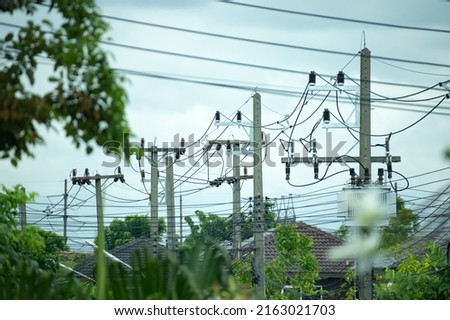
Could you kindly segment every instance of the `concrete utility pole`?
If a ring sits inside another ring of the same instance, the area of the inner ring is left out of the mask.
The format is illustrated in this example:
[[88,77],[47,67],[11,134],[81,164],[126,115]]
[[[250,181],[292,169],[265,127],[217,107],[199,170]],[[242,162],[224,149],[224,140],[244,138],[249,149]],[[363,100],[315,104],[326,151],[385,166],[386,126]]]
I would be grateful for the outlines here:
[[371,72],[370,49],[365,48],[361,51],[360,68],[360,127],[359,134],[360,160],[361,164],[359,172],[359,177],[364,177],[365,173],[364,168],[368,169],[370,174],[372,173],[371,144]]
[[[159,180],[158,167],[158,153],[173,153],[177,155],[177,157],[184,154],[186,150],[184,143],[184,139],[181,139],[180,147],[165,147],[159,148],[155,146],[152,146],[148,148],[144,148],[143,137],[141,140],[141,148],[144,153],[150,153],[151,157],[150,164],[151,162],[151,176],[150,205],[151,209],[150,224],[150,244],[153,249],[154,254],[158,253],[159,220],[158,215],[159,215],[158,200],[158,184]],[[167,166],[168,157],[166,157],[166,168],[170,167],[171,172],[171,180],[167,175],[166,180],[166,191],[173,196],[174,194],[173,185],[174,187],[173,178],[173,157],[169,157],[172,165]],[[171,231],[169,225],[169,215],[168,218],[168,246],[172,248],[174,253],[176,248],[175,223],[173,221],[173,230]],[[171,206],[167,202],[167,212],[171,211],[174,214],[175,209],[174,204],[174,199],[172,199],[173,205]],[[173,244],[169,242],[173,240]],[[166,192],[166,198],[168,197]],[[170,232],[173,232],[171,235]]]
[[168,251],[174,254],[176,249],[175,221],[175,211],[174,188],[173,163],[173,158],[170,156],[166,156],[166,194],[167,216],[167,225],[168,247]]
[[98,247],[97,254],[96,279],[96,291],[97,299],[100,300],[106,299],[106,284],[107,274],[105,255],[105,237],[104,224],[103,205],[102,194],[101,181],[105,179],[114,179],[115,182],[119,180],[124,183],[124,177],[122,173],[111,175],[101,175],[89,176],[87,169],[86,170],[86,175],[78,177],[74,176],[72,178],[72,183],[75,184],[77,183],[81,185],[86,183],[91,184],[90,180],[95,180],[96,198],[97,222],[97,242]]
[[158,156],[157,149],[151,150],[151,184],[150,203],[151,207],[150,228],[150,242],[153,253],[156,254],[158,251],[159,246],[158,245],[159,228],[158,219],[158,179],[159,181],[158,172]]
[[253,179],[253,175],[249,175],[245,173],[241,176],[240,171],[240,156],[241,152],[240,147],[242,145],[248,145],[250,141],[234,139],[235,140],[212,140],[208,142],[212,145],[230,145],[232,153],[233,161],[232,165],[233,167],[233,177],[224,176],[226,177],[221,177],[223,181],[232,182],[233,194],[233,212],[232,216],[233,222],[233,258],[240,259],[241,255],[241,246],[242,238],[241,227],[243,222],[241,219],[241,180]]
[[[364,169],[369,170],[368,174],[372,174],[371,143],[371,62],[370,58],[371,54],[369,49],[365,48],[361,51],[360,66],[360,127],[359,134],[360,158],[361,164],[359,172],[362,178],[365,174]],[[359,296],[360,300],[373,300],[373,290],[372,267],[368,270],[362,270],[360,267],[361,263],[357,262],[356,266],[357,270],[357,279],[359,279]],[[365,227],[356,227],[360,230],[356,231],[365,234]],[[371,266],[374,264],[371,261]]]
[[68,239],[67,232],[67,222],[68,218],[67,211],[67,200],[68,196],[67,185],[67,179],[65,179],[64,182],[64,196],[63,194],[64,200],[64,204],[63,223],[63,235],[65,244],[67,244]]
[[[379,156],[375,157],[371,157],[371,74],[370,49],[364,48],[360,54],[360,82],[359,131],[359,157],[343,157],[336,159],[332,157],[317,157],[318,163],[327,162],[340,162],[347,163],[356,162],[360,164],[359,169],[359,178],[364,180],[366,183],[370,183],[372,170],[372,162],[379,162],[381,163],[386,162],[389,155],[389,162],[400,162],[401,158],[398,156],[391,157],[390,154],[384,157]],[[372,270],[362,272],[358,267],[362,264],[357,263],[357,279],[359,283],[359,297],[363,300],[373,299]],[[312,159],[307,157],[283,157],[282,163],[292,164],[299,163],[312,163]],[[357,232],[365,233],[367,228],[359,226]],[[320,88],[320,90],[334,90],[337,88]],[[319,90],[316,86],[312,90]]]
[[[233,253],[236,259],[241,259],[241,240],[242,242],[241,227],[242,222],[241,215],[241,205],[240,201],[241,195],[240,165],[240,155],[236,153],[233,153],[233,177],[235,178],[233,181],[233,235]],[[233,152],[236,146],[237,145],[233,144]]]
[[264,215],[265,206],[263,194],[262,155],[262,149],[263,145],[262,141],[261,118],[261,97],[259,93],[255,93],[253,96],[253,174],[253,180],[254,220],[254,240],[255,248],[253,264],[254,271],[253,282],[258,298],[263,299],[265,298],[265,287],[264,258],[265,250],[264,227]]

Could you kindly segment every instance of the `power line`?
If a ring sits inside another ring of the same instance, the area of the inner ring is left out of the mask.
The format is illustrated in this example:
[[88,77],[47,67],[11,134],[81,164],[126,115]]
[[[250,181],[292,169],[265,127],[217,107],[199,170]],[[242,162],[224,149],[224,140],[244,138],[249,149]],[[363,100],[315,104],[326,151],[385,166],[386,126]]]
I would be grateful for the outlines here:
[[[349,56],[353,57],[355,53],[333,50],[316,48],[269,41],[234,36],[191,29],[184,28],[141,21],[108,15],[103,15],[101,16],[107,19],[141,25],[157,28],[200,35],[245,42],[258,44],[272,46],[315,52],[322,53],[340,55]],[[449,65],[431,62],[412,60],[379,56],[373,56],[379,59],[391,61],[407,63],[449,68]]]
[[264,6],[251,4],[232,1],[228,1],[218,0],[218,2],[251,8],[283,13],[307,16],[317,18],[332,20],[348,22],[369,25],[373,25],[392,28],[404,29],[409,30],[429,32],[446,33],[450,33],[450,30],[434,28],[429,28],[412,26],[400,25],[396,24],[379,22],[347,18],[326,15],[290,10],[284,9]]

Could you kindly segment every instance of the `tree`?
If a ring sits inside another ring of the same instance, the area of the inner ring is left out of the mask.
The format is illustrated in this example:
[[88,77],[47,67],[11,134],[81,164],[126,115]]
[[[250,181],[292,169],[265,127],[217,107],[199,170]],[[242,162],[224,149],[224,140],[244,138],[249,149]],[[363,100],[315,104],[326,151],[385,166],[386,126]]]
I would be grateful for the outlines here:
[[381,248],[388,248],[396,246],[400,244],[406,240],[409,236],[417,232],[419,228],[418,215],[414,213],[411,209],[406,208],[405,201],[401,198],[397,196],[397,210],[396,215],[389,220],[389,225],[383,229],[381,244]]
[[402,299],[411,300],[415,299],[428,300],[437,299],[442,300],[446,300],[450,299],[450,270],[447,264],[446,257],[441,247],[434,243],[429,243],[423,255],[411,254],[402,262],[398,265],[397,270],[387,269],[385,273],[378,277],[375,289],[377,299]]
[[88,297],[88,291],[70,274],[63,274],[59,271],[58,256],[60,250],[65,249],[64,242],[61,237],[52,232],[48,232],[34,226],[28,227],[24,230],[19,230],[17,224],[18,208],[26,202],[32,200],[34,195],[24,193],[19,185],[10,190],[3,186],[0,193],[0,299],[83,299]]
[[[108,29],[108,25],[100,16],[94,0],[67,1],[61,0],[50,0],[50,6],[45,6],[46,1],[42,0],[31,1],[19,0],[10,0],[3,4],[0,10],[12,14],[24,11],[31,19],[16,31],[8,33],[0,42],[0,57],[3,61],[0,66],[0,158],[9,159],[15,167],[23,155],[34,157],[31,146],[43,143],[44,139],[39,133],[39,127],[54,128],[56,123],[61,124],[67,137],[72,139],[77,148],[85,143],[87,154],[93,151],[93,144],[102,145],[110,141],[121,141],[124,132],[129,132],[125,114],[126,93],[122,85],[124,78],[118,75],[110,66],[107,53],[100,48],[99,44]],[[50,60],[51,69],[47,79],[37,78],[37,71],[46,71],[46,62],[41,61]],[[48,10],[46,17],[37,23],[38,13],[43,10]],[[55,17],[55,23],[46,18],[52,15]],[[113,143],[116,148],[119,143]],[[35,84],[39,85],[40,92]]]
[[[227,217],[221,217],[213,213],[206,213],[200,210],[195,210],[198,221],[197,225],[191,217],[186,217],[185,219],[190,228],[190,235],[185,239],[184,244],[188,246],[193,246],[199,243],[203,243],[207,240],[213,240],[218,242],[229,241],[233,241],[233,220],[231,216]],[[242,212],[240,213],[241,227],[241,238],[245,240],[253,236],[253,217],[251,214],[247,215]],[[270,209],[274,206],[270,202],[266,202],[266,210],[264,216],[264,230],[268,230],[274,228],[276,224],[276,214]]]
[[[126,243],[130,241],[138,238],[144,236],[150,237],[150,220],[148,216],[140,215],[131,215],[121,219],[114,219],[109,226],[105,228],[105,246],[106,250],[110,250],[118,246]],[[163,218],[159,218],[158,223],[158,227],[159,235],[158,240],[161,240],[161,236],[166,230],[166,226],[165,222]]]
[[[402,243],[411,235],[418,231],[419,225],[418,219],[419,219],[418,215],[408,208],[406,208],[405,201],[401,197],[397,197],[396,204],[397,208],[396,215],[389,220],[389,225],[383,228],[381,232],[381,239],[380,248],[385,249],[389,249]],[[342,225],[333,233],[338,237],[345,240],[349,235],[350,229],[347,225]]]
[[[278,224],[275,230],[275,238],[274,242],[278,255],[273,260],[266,262],[264,267],[266,278],[266,297],[269,299],[299,299],[299,294],[306,295],[312,295],[317,293],[315,283],[319,278],[319,267],[316,259],[312,252],[313,243],[312,239],[299,233],[294,225],[286,224]],[[233,262],[233,271],[238,282],[242,285],[250,286],[252,278],[252,257],[249,255],[242,260]],[[291,285],[297,293],[296,295],[284,295],[280,293],[284,285]]]

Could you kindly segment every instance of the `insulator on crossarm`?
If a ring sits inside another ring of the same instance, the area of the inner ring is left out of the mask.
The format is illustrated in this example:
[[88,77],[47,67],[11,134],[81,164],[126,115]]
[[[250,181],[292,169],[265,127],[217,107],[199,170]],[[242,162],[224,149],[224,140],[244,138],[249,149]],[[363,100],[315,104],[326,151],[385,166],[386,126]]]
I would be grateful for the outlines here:
[[310,86],[314,86],[316,83],[316,73],[313,71],[311,71],[309,75],[309,84]]
[[145,139],[143,138],[141,138],[140,143],[141,148],[143,148],[145,144]]
[[383,168],[379,168],[378,171],[378,182],[381,186],[383,183],[384,170]]
[[244,167],[244,175],[247,175],[248,173],[248,168],[246,167]]
[[356,175],[355,170],[354,168],[350,168],[349,170],[350,176],[350,184],[353,186],[357,185],[356,184]]
[[387,164],[388,179],[391,179],[392,177],[392,163],[389,161]]
[[323,116],[323,120],[325,124],[329,124],[330,122],[330,113],[329,109],[325,108],[327,109],[324,109]]
[[141,178],[144,179],[145,177],[145,172],[143,168],[140,173],[141,174]]
[[230,155],[232,151],[231,148],[231,144],[230,140],[227,140],[226,145],[226,149],[227,155]]
[[367,185],[370,183],[370,173],[368,168],[365,168],[364,171],[364,184]]
[[285,163],[285,168],[286,180],[289,181],[290,179],[290,163],[288,162]]
[[340,86],[344,85],[344,73],[341,71],[339,71],[337,75],[337,82],[338,86]]
[[236,114],[237,122],[241,122],[242,120],[242,115],[241,111],[237,111],[237,116]]
[[218,123],[220,122],[220,112],[218,111],[216,111],[215,116],[215,122]]
[[316,160],[314,163],[314,179],[319,179],[319,170],[318,163]]
[[180,143],[180,148],[179,153],[182,155],[186,154],[185,153],[185,139],[183,138],[181,138]]

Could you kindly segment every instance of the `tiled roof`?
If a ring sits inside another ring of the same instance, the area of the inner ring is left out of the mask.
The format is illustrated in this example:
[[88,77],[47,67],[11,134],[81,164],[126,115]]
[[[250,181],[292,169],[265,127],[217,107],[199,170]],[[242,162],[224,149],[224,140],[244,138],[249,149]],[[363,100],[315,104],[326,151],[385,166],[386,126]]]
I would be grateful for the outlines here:
[[[344,275],[352,265],[352,261],[348,260],[331,260],[328,256],[329,251],[334,248],[344,244],[343,240],[335,236],[316,227],[300,222],[294,224],[300,234],[310,237],[313,241],[313,245],[312,252],[318,261],[319,267],[319,272],[322,278],[329,276]],[[274,231],[265,233],[265,261],[269,261],[275,258],[278,254],[274,242]],[[253,240],[252,238],[242,243],[242,249],[244,254],[253,250]]]
[[[136,249],[147,250],[150,252],[150,239],[147,237],[140,237],[117,247],[109,251],[108,252],[112,255],[128,265],[132,265],[132,259],[133,253]],[[87,260],[76,268],[78,272],[80,272],[88,277],[95,278],[96,255],[91,258]],[[160,243],[158,247],[160,253],[164,254],[166,248],[162,245]],[[107,260],[111,260],[107,256]]]
[[[331,234],[313,226],[301,222],[294,224],[300,234],[310,237],[313,241],[313,252],[319,264],[319,272],[322,278],[330,276],[343,276],[352,264],[352,261],[344,260],[335,261],[328,258],[328,251],[343,244],[343,240]],[[150,250],[150,239],[146,237],[141,237],[111,250],[108,252],[130,266],[132,257],[133,252],[137,249],[141,249]],[[270,261],[278,255],[274,243],[274,230],[265,233],[265,260]],[[94,257],[78,267],[76,270],[90,277],[95,278],[95,272],[96,258]],[[253,250],[253,239],[251,238],[242,242],[242,250],[244,254]],[[165,247],[159,244],[160,253],[166,252]]]

